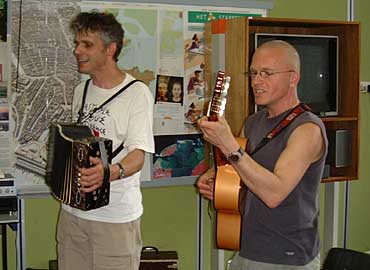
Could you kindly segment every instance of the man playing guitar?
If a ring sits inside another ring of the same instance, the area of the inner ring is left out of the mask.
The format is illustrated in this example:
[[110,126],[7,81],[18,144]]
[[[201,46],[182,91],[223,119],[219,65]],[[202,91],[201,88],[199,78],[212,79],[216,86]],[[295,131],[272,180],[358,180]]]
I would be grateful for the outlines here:
[[[294,109],[300,106],[297,91],[297,87],[300,77],[300,61],[296,49],[287,42],[276,40],[263,43],[255,52],[248,72],[253,90],[255,103],[265,108],[252,115],[246,121],[244,131],[248,146],[245,152],[241,150],[239,144],[234,137],[228,124],[224,117],[218,116],[216,121],[211,121],[206,117],[201,118],[198,122],[206,140],[215,146],[222,152],[239,175],[241,180],[248,190],[245,200],[241,234],[241,246],[239,254],[235,255],[230,269],[248,270],[285,269],[320,269],[318,220],[319,214],[319,185],[323,171],[328,144],[324,125],[318,117],[309,111],[304,111],[275,136],[271,139],[267,136],[277,126],[285,120]],[[200,193],[211,201],[214,197],[213,182],[216,173],[211,169],[200,177],[197,184]],[[261,144],[263,140],[268,141]]]

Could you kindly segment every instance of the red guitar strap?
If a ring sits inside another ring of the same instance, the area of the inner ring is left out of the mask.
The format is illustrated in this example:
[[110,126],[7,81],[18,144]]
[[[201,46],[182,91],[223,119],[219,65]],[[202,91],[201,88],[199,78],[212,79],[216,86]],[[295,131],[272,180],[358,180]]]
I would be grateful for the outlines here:
[[253,155],[263,147],[277,135],[300,115],[304,112],[307,111],[311,111],[309,107],[305,104],[301,103],[296,106],[290,110],[290,111],[285,118],[284,118],[267,134],[260,142],[250,155]]

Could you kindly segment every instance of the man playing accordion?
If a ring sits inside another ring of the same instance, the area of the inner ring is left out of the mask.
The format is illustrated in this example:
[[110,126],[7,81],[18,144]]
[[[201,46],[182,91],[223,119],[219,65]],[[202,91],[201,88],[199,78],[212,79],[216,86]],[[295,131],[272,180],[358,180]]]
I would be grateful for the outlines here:
[[[152,131],[153,98],[147,86],[130,75],[119,69],[117,65],[118,57],[122,48],[124,32],[121,25],[112,14],[95,12],[82,12],[73,19],[70,26],[75,36],[75,43],[74,54],[76,58],[79,72],[90,76],[90,80],[77,86],[74,93],[72,109],[73,119],[90,128],[96,137],[103,137],[112,141],[112,149],[116,154],[109,167],[110,192],[108,205],[85,211],[62,203],[57,230],[58,268],[64,270],[102,269],[139,269],[141,245],[140,220],[143,210],[139,179],[144,160],[145,152],[154,153],[154,143]],[[86,193],[93,192],[103,185],[104,173],[104,166],[101,158],[90,156],[89,160],[90,166],[79,168],[80,191]],[[119,91],[128,86],[124,91]]]

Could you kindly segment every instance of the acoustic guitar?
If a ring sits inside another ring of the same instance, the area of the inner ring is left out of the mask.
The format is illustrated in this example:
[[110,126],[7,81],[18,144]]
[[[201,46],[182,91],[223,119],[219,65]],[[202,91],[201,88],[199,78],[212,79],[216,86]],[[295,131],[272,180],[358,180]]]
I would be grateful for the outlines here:
[[[216,171],[216,177],[214,187],[214,207],[216,210],[216,246],[221,249],[240,250],[240,241],[242,218],[240,203],[244,198],[244,193],[240,192],[242,187],[239,175],[227,160],[223,154],[217,147],[213,147],[213,152]],[[230,77],[226,77],[224,71],[219,71],[217,77],[213,94],[208,110],[207,116],[210,121],[217,121],[217,115],[223,115],[225,109],[227,93],[229,87]],[[241,147],[245,148],[246,142],[246,138],[236,138]]]

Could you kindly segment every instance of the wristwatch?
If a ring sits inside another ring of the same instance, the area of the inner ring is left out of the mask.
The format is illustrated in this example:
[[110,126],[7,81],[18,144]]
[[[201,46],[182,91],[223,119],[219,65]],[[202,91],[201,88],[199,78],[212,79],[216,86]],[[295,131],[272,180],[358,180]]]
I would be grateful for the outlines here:
[[121,163],[117,163],[115,164],[119,166],[119,179],[121,179],[125,177],[125,171]]
[[227,160],[231,162],[235,162],[234,163],[239,161],[244,153],[244,150],[241,146],[237,151],[229,153],[227,156]]

